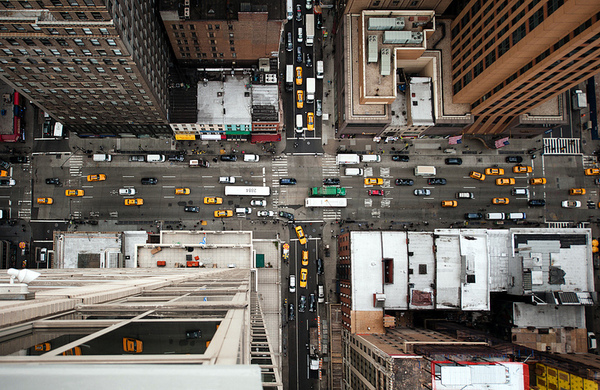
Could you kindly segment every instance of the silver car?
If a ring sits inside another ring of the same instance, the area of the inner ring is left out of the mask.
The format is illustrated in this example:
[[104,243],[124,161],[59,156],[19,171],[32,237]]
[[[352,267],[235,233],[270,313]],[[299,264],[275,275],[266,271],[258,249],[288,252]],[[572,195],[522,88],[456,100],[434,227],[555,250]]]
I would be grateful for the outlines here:
[[431,193],[432,192],[428,189],[415,189],[414,191],[414,195],[417,196],[429,196]]
[[316,116],[322,116],[322,104],[321,100],[316,100]]

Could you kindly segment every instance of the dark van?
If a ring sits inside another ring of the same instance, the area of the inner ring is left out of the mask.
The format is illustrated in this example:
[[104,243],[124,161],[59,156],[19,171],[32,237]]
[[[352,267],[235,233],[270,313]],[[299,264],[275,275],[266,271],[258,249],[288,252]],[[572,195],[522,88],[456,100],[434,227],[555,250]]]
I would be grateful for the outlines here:
[[462,165],[462,159],[460,158],[450,157],[452,158],[446,158],[445,160],[445,164],[448,165]]

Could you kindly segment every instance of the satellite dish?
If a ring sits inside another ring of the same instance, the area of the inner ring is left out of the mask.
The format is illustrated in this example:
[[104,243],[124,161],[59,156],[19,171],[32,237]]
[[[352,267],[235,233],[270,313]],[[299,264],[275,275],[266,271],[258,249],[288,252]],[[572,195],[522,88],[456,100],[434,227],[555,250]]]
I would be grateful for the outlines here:
[[19,283],[23,283],[27,284],[38,278],[41,274],[37,272],[27,269],[18,270],[13,268],[7,269],[7,274],[10,275],[10,283],[13,284],[16,277]]

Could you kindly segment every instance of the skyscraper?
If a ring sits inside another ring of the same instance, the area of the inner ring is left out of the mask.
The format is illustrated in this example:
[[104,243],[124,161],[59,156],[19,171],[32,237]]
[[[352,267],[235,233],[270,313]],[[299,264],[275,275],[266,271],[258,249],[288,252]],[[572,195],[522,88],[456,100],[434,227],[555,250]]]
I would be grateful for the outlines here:
[[41,1],[7,1],[0,3],[4,8],[0,18],[0,77],[58,121],[80,134],[101,135],[117,135],[121,133],[144,134],[171,134],[167,124],[168,84],[167,80],[170,51],[166,36],[156,15],[154,0],[137,2],[122,0],[45,0]]
[[[470,0],[452,24],[452,70],[454,103],[471,103],[475,121],[465,132],[473,134],[492,134],[505,133],[519,124],[518,116],[565,91],[597,73],[600,66],[600,3],[596,0],[577,1],[573,0]],[[542,131],[541,126],[534,133]]]

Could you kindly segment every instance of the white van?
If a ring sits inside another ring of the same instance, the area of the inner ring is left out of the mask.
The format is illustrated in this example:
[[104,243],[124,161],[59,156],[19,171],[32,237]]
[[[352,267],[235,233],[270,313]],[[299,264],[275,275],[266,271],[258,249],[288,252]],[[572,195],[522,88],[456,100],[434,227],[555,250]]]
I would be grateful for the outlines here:
[[298,27],[298,31],[297,40],[298,43],[302,43],[303,41],[303,29],[302,27]]
[[324,66],[323,61],[317,61],[316,66],[316,78],[319,79],[323,79],[324,75]]
[[526,214],[524,213],[519,212],[515,213],[508,213],[506,219],[513,220],[517,220],[526,219]]
[[459,199],[472,199],[474,198],[474,194],[470,192],[457,192],[456,194],[456,198]]
[[503,213],[486,213],[485,215],[485,219],[488,220],[502,220],[505,218],[505,214]]
[[529,193],[527,188],[513,188],[511,192],[513,196],[519,196],[517,195],[524,196],[528,196],[528,192]]
[[323,303],[324,301],[324,286],[321,284],[319,284],[318,287],[318,303]]
[[345,171],[345,175],[350,176],[363,176],[363,169],[361,168],[346,168]]
[[244,216],[247,214],[251,214],[252,210],[251,208],[237,208],[235,209],[236,215],[240,216]]
[[93,161],[101,162],[102,161],[109,162],[112,160],[112,156],[108,154],[94,154],[93,157]]
[[301,114],[297,114],[296,117],[296,132],[302,133],[303,131],[303,115]]
[[436,174],[436,168],[433,166],[418,166],[414,168],[414,175],[417,176],[435,176]]
[[164,162],[166,159],[164,155],[156,154],[150,154],[148,155],[147,156],[147,162]]
[[296,279],[295,275],[290,275],[289,280],[289,292],[291,293],[295,293],[296,289]]
[[368,163],[369,162],[380,162],[381,160],[381,156],[379,155],[371,154],[369,155],[362,155],[361,157],[361,161],[364,162]]
[[259,156],[254,154],[244,154],[244,161],[247,162],[258,162],[259,160]]

